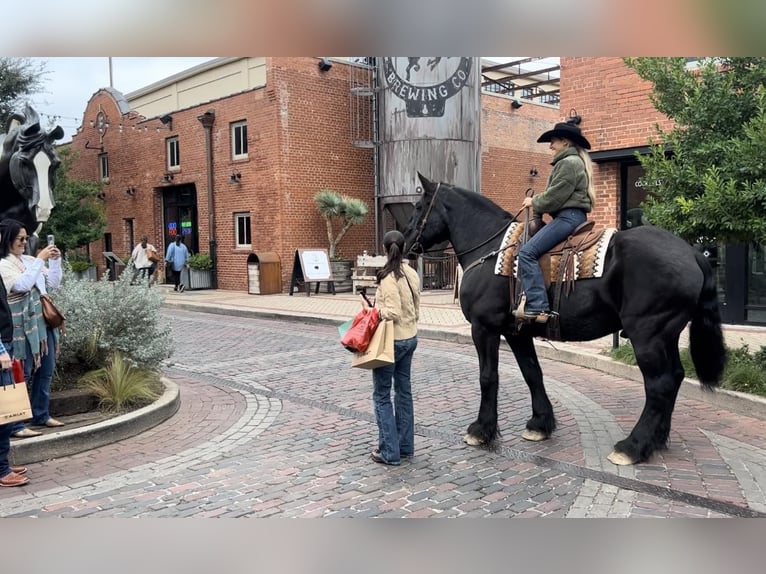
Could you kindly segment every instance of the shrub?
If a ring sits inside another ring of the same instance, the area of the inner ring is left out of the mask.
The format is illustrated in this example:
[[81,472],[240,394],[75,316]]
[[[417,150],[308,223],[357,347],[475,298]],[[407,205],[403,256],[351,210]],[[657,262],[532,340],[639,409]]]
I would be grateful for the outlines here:
[[150,403],[160,396],[159,376],[156,371],[134,367],[125,360],[120,353],[116,351],[111,357],[106,366],[86,374],[79,380],[79,386],[94,394],[99,400],[99,406],[110,411],[121,411],[127,408],[139,407]]
[[162,361],[170,356],[172,349],[171,331],[169,321],[161,316],[160,311],[163,299],[162,291],[146,284],[130,285],[131,273],[123,273],[117,281],[108,281],[106,275],[99,281],[76,281],[70,270],[65,270],[61,287],[54,292],[55,302],[67,318],[65,335],[62,339],[57,371],[71,370],[80,372],[84,369],[104,367],[112,353],[119,352],[126,361],[136,367],[156,369]]
[[212,260],[209,254],[203,253],[192,254],[188,259],[188,263],[190,268],[196,270],[208,270],[212,269]]

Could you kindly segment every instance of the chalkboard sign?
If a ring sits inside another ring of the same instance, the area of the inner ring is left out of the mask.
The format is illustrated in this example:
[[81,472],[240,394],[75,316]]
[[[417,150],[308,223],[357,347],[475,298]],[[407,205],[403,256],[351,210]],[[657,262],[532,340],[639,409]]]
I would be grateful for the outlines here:
[[332,271],[330,267],[328,251],[325,249],[297,249],[295,254],[289,295],[292,295],[295,288],[299,288],[299,284],[303,284],[307,295],[310,295],[310,283],[316,283],[316,293],[319,293],[319,287],[321,282],[328,282],[328,292],[335,293]]

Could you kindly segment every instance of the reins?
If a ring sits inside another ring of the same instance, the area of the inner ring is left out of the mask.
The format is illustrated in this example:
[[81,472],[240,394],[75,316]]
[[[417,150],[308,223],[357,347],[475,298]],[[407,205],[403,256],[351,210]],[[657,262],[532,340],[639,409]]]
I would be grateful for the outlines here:
[[[488,253],[476,260],[463,270],[463,275],[475,267],[483,264],[486,260],[494,257],[508,249],[517,245],[515,244],[510,244],[506,246],[499,248]],[[521,213],[526,210],[526,214],[524,224],[522,243],[526,242],[527,237],[526,237],[529,219],[529,208],[522,207],[513,217],[513,221],[518,221],[518,218]],[[463,251],[458,255],[462,255],[471,251],[487,243],[498,235],[508,227],[505,226],[482,243],[469,250]],[[529,196],[530,192],[533,192],[532,188],[528,188],[525,192],[525,196]]]

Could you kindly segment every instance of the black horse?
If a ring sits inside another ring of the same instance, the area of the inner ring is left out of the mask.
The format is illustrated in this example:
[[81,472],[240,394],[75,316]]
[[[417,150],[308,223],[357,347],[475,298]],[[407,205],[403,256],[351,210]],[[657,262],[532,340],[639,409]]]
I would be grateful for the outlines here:
[[[684,241],[666,231],[651,225],[615,233],[607,250],[602,278],[578,280],[572,292],[560,301],[560,340],[587,341],[624,329],[632,343],[644,380],[646,402],[641,416],[628,437],[616,444],[608,459],[615,464],[633,464],[647,460],[655,450],[666,447],[677,393],[684,377],[678,346],[680,334],[690,321],[690,351],[700,383],[708,390],[719,384],[726,358],[713,273],[707,260]],[[498,366],[500,335],[508,342],[531,394],[532,413],[522,437],[528,440],[548,439],[556,426],[552,406],[544,388],[543,376],[532,338],[545,335],[546,325],[533,323],[517,326],[511,313],[511,298],[508,278],[494,274],[494,256],[476,265],[471,265],[500,246],[503,232],[515,218],[490,200],[474,192],[443,183],[436,184],[419,174],[424,190],[405,232],[407,249],[414,254],[449,239],[464,270],[460,291],[460,305],[471,326],[472,338],[478,354],[480,370],[481,401],[477,419],[468,426],[465,442],[472,445],[488,444],[497,437]]]
[[60,125],[48,132],[41,127],[38,114],[27,103],[23,114],[17,113],[13,114],[8,123],[5,134],[0,134],[0,219],[13,218],[23,223],[30,234],[30,243],[27,248],[29,253],[35,253],[38,233],[43,223],[47,221],[55,204],[53,193],[55,185],[56,171],[60,165],[60,161],[53,145],[54,141],[63,137],[64,133]]

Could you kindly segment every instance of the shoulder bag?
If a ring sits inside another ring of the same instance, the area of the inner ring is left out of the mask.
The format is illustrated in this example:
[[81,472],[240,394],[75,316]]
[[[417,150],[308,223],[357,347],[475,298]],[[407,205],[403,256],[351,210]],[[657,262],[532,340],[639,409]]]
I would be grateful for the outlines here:
[[41,294],[40,299],[42,306],[43,315],[46,322],[49,326],[54,328],[61,327],[66,319],[54,304],[50,295],[45,294]]

